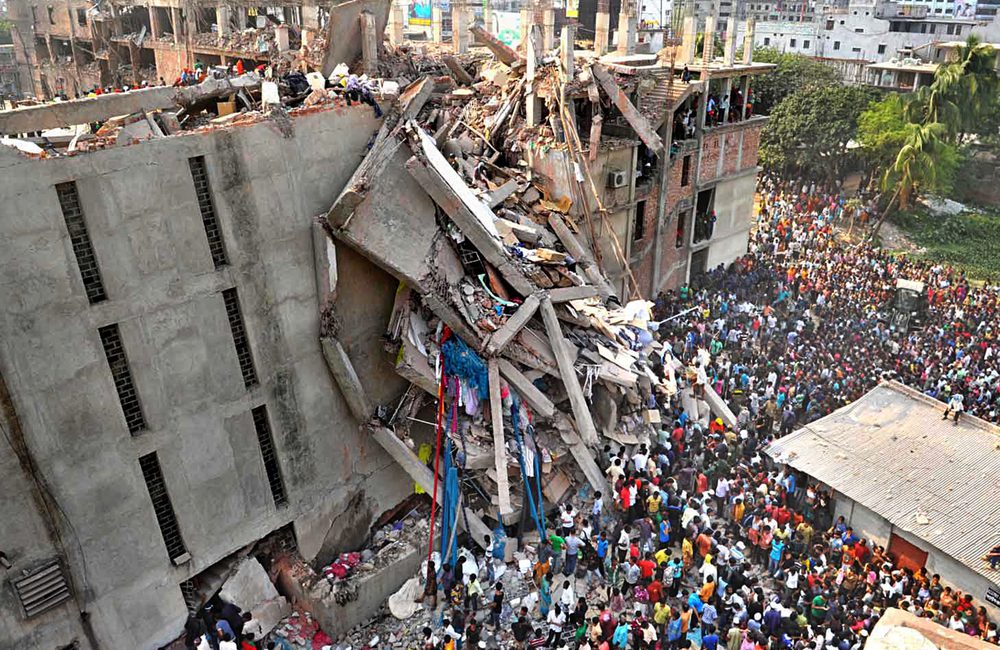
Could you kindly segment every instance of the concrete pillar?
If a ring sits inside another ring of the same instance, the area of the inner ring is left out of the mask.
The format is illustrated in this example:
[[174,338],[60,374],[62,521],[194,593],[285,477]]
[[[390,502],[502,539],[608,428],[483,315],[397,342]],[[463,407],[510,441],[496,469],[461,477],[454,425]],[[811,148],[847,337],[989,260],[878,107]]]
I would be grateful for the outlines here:
[[541,122],[542,106],[541,100],[535,92],[535,77],[539,62],[537,58],[539,44],[541,40],[540,30],[537,25],[532,25],[526,37],[526,79],[527,83],[525,95],[525,102],[526,122],[528,126],[536,126]]
[[607,53],[608,49],[610,25],[610,13],[605,5],[605,10],[601,12],[600,7],[596,15],[594,49],[595,55],[599,57]]
[[216,21],[218,29],[218,33],[220,46],[222,46],[225,40],[225,36],[230,33],[231,10],[228,6],[219,4],[216,8]]
[[483,0],[483,17],[484,29],[495,35],[495,32],[493,22],[493,12],[489,0]]
[[302,23],[302,28],[307,29],[317,33],[321,28],[319,18],[319,7],[313,6],[303,5],[301,9]]
[[158,17],[158,13],[153,5],[147,5],[148,17],[149,15],[151,37],[155,40],[160,35],[160,27]]
[[735,50],[737,23],[735,17],[731,16],[727,18],[726,27],[724,47],[724,64],[728,67],[733,65],[735,57]]
[[520,9],[520,45],[523,49],[525,47],[534,22],[533,17],[533,13],[531,9]]
[[170,8],[171,16],[171,27],[173,34],[174,45],[178,45],[180,42],[181,22],[182,22],[180,8],[172,7]]
[[290,49],[289,28],[286,23],[275,27],[275,37],[279,52],[285,52]]
[[461,3],[454,3],[452,6],[452,45],[454,53],[461,54],[468,51],[466,34],[468,33],[468,27],[467,23],[468,13],[467,8]]
[[432,9],[431,26],[432,38],[432,42],[437,43],[442,43],[443,39],[442,30],[443,32],[443,12],[441,8],[433,5]]
[[732,108],[730,100],[732,92],[732,77],[726,77],[723,83],[723,88],[721,96],[720,94],[720,99],[725,99],[726,107],[722,116],[723,124],[728,123],[729,119],[730,111]]
[[619,15],[618,27],[617,36],[618,34],[617,51],[620,54],[627,55],[634,54],[637,32],[636,33],[637,24],[636,17],[629,12],[627,8],[627,3],[623,3],[622,10]]
[[555,10],[551,7],[545,9],[543,15],[543,52],[548,53],[555,47]]
[[575,25],[567,25],[562,28],[560,42],[561,65],[567,81],[573,80],[575,68],[574,59]]
[[234,15],[236,25],[236,29],[242,31],[247,28],[247,18],[248,18],[246,9],[242,7],[238,7]]
[[389,23],[388,27],[390,43],[395,46],[400,46],[404,40],[404,6],[400,0],[393,0],[391,5]]
[[750,89],[750,75],[746,75],[743,77],[741,90],[744,106],[741,110],[741,113],[738,119],[742,120],[746,118],[746,109],[745,105],[747,100]]
[[691,65],[694,61],[694,49],[697,32],[695,28],[695,20],[693,16],[685,16],[684,21],[681,25],[681,49],[678,63],[682,66]]
[[378,56],[378,48],[379,44],[375,18],[371,12],[366,10],[361,12],[360,17],[360,25],[362,37],[362,50],[363,68],[365,73],[370,76],[374,76],[377,72]]
[[752,63],[752,56],[754,44],[755,32],[755,20],[752,16],[746,22],[745,36],[743,46],[742,63],[745,65]]
[[712,61],[714,57],[714,43],[716,24],[716,18],[713,14],[706,17],[702,57],[702,64],[707,67]]

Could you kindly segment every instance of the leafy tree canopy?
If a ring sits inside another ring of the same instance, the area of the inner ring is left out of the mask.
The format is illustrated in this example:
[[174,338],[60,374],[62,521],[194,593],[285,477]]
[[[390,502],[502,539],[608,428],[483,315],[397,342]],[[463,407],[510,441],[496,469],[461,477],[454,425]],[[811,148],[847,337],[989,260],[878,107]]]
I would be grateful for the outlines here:
[[770,114],[783,99],[800,90],[841,84],[836,70],[801,54],[782,53],[773,47],[756,48],[753,59],[758,62],[777,64],[777,68],[767,74],[755,77],[752,83],[752,88],[755,101],[755,112],[762,114]]

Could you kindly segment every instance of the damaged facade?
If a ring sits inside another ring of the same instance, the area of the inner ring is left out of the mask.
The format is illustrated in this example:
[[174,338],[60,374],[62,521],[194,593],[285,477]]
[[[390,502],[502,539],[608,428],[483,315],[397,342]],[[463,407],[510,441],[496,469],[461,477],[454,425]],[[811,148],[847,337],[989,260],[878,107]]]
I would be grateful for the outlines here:
[[[606,441],[633,442],[653,424],[649,395],[675,393],[679,361],[652,343],[649,296],[746,251],[761,122],[745,101],[712,113],[707,98],[750,96],[753,76],[770,68],[737,56],[734,23],[727,29],[725,58],[711,58],[713,29],[697,57],[693,22],[682,41],[653,56],[623,50],[603,57],[575,48],[572,26],[546,49],[544,30],[528,24],[524,46],[513,50],[473,27],[486,47],[448,55],[416,55],[409,44],[376,51],[382,65],[406,90],[378,95],[387,116],[379,120],[368,105],[348,105],[322,82],[297,94],[280,84],[284,108],[266,103],[267,85],[253,74],[185,89],[157,88],[0,114],[4,135],[100,121],[103,128],[56,152],[35,152],[26,138],[0,150],[0,167],[11,181],[0,188],[4,257],[13,262],[3,282],[0,406],[10,449],[4,456],[4,515],[22,524],[0,533],[0,548],[12,565],[0,607],[6,637],[33,646],[156,648],[177,637],[189,608],[201,605],[266,537],[294,548],[271,568],[284,595],[302,602],[331,635],[348,623],[346,612],[375,606],[416,570],[379,573],[386,560],[372,559],[371,591],[351,597],[324,585],[317,567],[368,544],[390,549],[392,562],[416,562],[427,543],[371,532],[415,490],[436,493],[438,535],[445,541],[460,528],[477,544],[497,523],[544,528],[545,512],[573,486],[609,492],[592,452]],[[373,65],[371,49],[360,39],[350,57]],[[42,583],[55,585],[42,599],[16,585]],[[243,110],[212,117],[229,100]]]

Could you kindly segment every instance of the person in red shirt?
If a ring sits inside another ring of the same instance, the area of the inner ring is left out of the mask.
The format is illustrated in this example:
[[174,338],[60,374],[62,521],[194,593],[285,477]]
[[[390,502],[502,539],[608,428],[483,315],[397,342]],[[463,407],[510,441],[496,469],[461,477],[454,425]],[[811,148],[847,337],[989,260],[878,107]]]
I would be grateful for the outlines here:
[[638,562],[638,565],[640,569],[640,576],[642,580],[649,581],[652,579],[654,570],[657,566],[651,555],[647,553],[643,559]]
[[658,579],[653,579],[647,587],[647,591],[649,595],[649,600],[651,604],[654,604],[661,601],[663,596],[663,589],[661,581]]

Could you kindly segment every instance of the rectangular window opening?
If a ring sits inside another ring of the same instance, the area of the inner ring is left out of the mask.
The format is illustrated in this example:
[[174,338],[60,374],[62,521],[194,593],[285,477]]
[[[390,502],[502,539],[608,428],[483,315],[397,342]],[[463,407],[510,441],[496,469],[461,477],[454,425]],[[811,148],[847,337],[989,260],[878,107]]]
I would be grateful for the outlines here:
[[107,300],[107,296],[98,264],[81,206],[77,187],[75,182],[66,182],[55,186],[61,209],[70,239],[72,248],[78,264],[88,301],[93,304]]
[[682,162],[681,179],[680,183],[682,187],[688,186],[690,182],[691,160],[691,155],[685,155]]
[[170,558],[177,565],[187,560],[187,551],[181,535],[175,512],[168,493],[156,451],[139,458],[139,463],[148,492],[152,502],[156,519]]
[[241,309],[236,287],[222,291],[222,293],[229,322],[245,386],[249,388],[259,383]]
[[636,204],[633,220],[633,241],[641,241],[645,236],[645,227],[646,223],[645,216],[646,201],[641,201]]
[[228,264],[228,259],[211,192],[204,155],[189,159],[189,164],[200,210],[214,266],[218,269]]
[[265,404],[252,409],[252,415],[262,458],[269,486],[275,506],[280,508],[288,504],[287,498],[274,444],[272,432]]
[[134,435],[146,430],[146,423],[120,334],[120,330],[118,324],[112,324],[99,329],[99,333],[129,432]]

